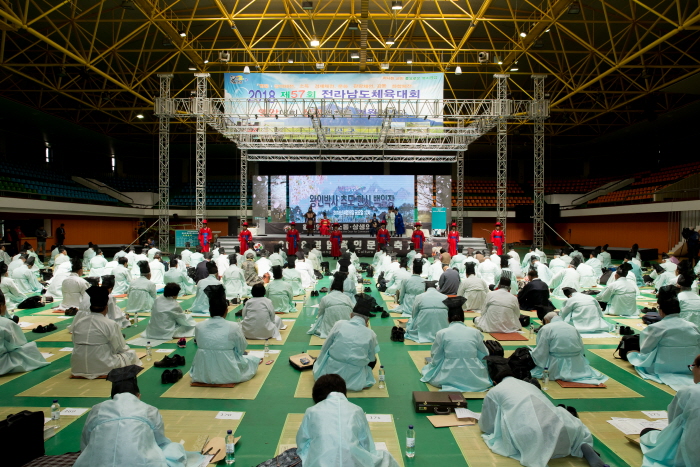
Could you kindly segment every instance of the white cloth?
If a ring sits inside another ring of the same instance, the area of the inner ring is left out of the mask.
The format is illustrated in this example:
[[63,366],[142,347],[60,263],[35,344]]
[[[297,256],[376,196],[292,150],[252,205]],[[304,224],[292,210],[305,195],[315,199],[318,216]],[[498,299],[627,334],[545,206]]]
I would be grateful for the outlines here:
[[138,263],[142,261],[146,261],[147,262],[149,261],[147,256],[142,254],[138,255],[135,255],[133,263],[130,259],[129,264],[130,266],[131,264],[131,270],[132,276],[133,278],[137,278],[141,276],[140,271],[140,269]]
[[142,276],[133,280],[130,285],[128,293],[127,309],[127,313],[137,313],[150,312],[156,297],[156,285],[146,277]]
[[553,276],[554,275],[567,267],[567,265],[564,261],[559,258],[553,258],[551,262],[550,260],[549,268]]
[[61,287],[63,299],[61,303],[57,308],[61,310],[65,310],[71,308],[80,308],[81,304],[87,296],[85,292],[91,285],[84,279],[78,276],[77,273],[70,273],[69,276],[64,279]]
[[161,296],[157,297],[153,305],[149,322],[146,329],[141,335],[141,337],[162,340],[169,340],[174,338],[187,337],[193,337],[196,323],[191,315],[185,314],[176,298]]
[[180,255],[182,259],[182,260],[187,266],[191,266],[190,260],[192,255],[192,253],[189,249],[185,249],[181,251]]
[[222,277],[225,272],[228,268],[230,266],[228,256],[226,255],[220,255],[216,260],[215,262],[217,267],[219,277]]
[[85,270],[89,269],[90,262],[91,260],[96,254],[95,250],[91,247],[91,248],[86,249],[83,255],[83,267]]
[[522,328],[519,321],[520,311],[518,300],[508,290],[502,289],[498,289],[493,291],[489,292],[481,316],[474,319],[475,326],[482,331],[487,332],[508,333],[520,331]]
[[244,306],[242,312],[241,328],[246,339],[252,339],[259,340],[272,338],[277,339],[281,338],[279,330],[282,328],[281,318],[276,315],[271,300],[264,297],[255,297],[248,300]]
[[597,301],[606,302],[607,306],[605,311],[607,315],[630,316],[639,316],[639,311],[636,305],[636,295],[635,286],[631,281],[625,280],[616,280],[615,282],[605,287],[601,293],[596,296]]
[[158,253],[161,251],[157,248],[153,247],[148,250],[147,255],[149,261],[153,260],[156,253]]
[[123,265],[119,265],[113,269],[113,274],[115,277],[115,285],[113,288],[112,293],[116,295],[126,294],[133,279],[131,273],[129,269]]
[[27,295],[35,295],[40,293],[42,289],[41,285],[38,281],[35,273],[28,268],[26,264],[22,264],[11,273],[11,276],[14,280],[18,289],[23,293]]
[[162,262],[154,259],[149,264],[151,272],[151,276],[150,281],[154,283],[157,289],[162,288],[165,282],[164,281],[165,267]]
[[687,291],[681,291],[678,295],[678,299],[680,303],[681,317],[682,318],[700,327],[700,296],[698,296],[697,292]]

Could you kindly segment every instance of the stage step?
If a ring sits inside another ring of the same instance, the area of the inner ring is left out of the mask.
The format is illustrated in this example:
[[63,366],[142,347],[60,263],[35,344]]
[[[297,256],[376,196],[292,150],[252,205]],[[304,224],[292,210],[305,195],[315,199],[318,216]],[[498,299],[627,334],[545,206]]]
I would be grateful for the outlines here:
[[472,248],[476,251],[477,250],[485,251],[487,248],[486,242],[484,238],[477,237],[475,238],[467,237],[469,238],[461,238],[458,244],[459,251],[461,252],[462,248],[466,247],[468,248]]

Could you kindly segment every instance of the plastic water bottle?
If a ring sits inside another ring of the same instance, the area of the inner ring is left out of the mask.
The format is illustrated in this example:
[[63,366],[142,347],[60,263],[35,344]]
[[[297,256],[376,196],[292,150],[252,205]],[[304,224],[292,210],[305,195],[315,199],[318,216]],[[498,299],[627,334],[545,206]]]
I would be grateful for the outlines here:
[[543,372],[543,385],[542,389],[546,391],[547,389],[548,391],[548,386],[550,379],[550,377],[548,367],[545,367],[544,371]]
[[412,459],[415,455],[415,431],[413,425],[409,425],[408,428],[406,438],[406,456]]
[[616,336],[620,336],[620,324],[616,323],[614,327],[614,332]]
[[53,402],[51,406],[51,417],[52,421],[56,426],[60,426],[60,416],[61,408],[59,403],[58,400],[53,400]]
[[379,382],[378,386],[380,390],[385,388],[385,372],[383,364],[380,368],[378,373],[379,377]]
[[264,358],[269,358],[270,354],[268,339],[265,340],[264,351]]
[[147,341],[146,350],[146,360],[151,362],[152,358],[151,342]]
[[235,463],[235,450],[234,437],[231,430],[227,430],[227,433],[225,441],[226,445],[226,452],[225,461],[227,465],[231,465],[231,464]]
[[138,324],[138,311],[135,311],[134,314],[134,326],[137,326]]
[[534,336],[534,325],[532,324],[530,324],[529,329],[529,339],[532,339]]

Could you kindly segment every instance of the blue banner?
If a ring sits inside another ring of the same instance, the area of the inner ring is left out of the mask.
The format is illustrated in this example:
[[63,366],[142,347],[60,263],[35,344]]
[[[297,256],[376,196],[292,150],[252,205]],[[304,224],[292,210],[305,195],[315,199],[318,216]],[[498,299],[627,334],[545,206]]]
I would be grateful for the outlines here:
[[183,248],[186,246],[186,242],[190,242],[190,245],[193,249],[199,245],[198,232],[197,230],[175,230],[175,244],[176,248]]

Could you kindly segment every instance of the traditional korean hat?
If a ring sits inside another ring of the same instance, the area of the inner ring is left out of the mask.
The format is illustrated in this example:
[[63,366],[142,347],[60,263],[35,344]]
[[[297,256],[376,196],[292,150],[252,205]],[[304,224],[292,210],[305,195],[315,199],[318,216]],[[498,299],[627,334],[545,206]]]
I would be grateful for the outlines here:
[[109,372],[106,380],[112,382],[111,398],[113,398],[116,394],[125,393],[131,393],[135,395],[139,394],[140,392],[137,382],[137,374],[144,368],[136,365],[130,365],[128,366],[114,369]]
[[415,225],[418,226],[422,225],[420,221],[417,221],[416,220]]
[[245,221],[241,224],[246,227],[248,226],[248,222],[246,221]]
[[150,273],[151,272],[150,267],[148,261],[142,260],[137,263],[139,267],[140,273],[141,275],[145,275]]
[[497,222],[496,221],[495,226],[502,226],[502,223],[501,222]]
[[296,225],[294,221],[293,221],[289,223],[291,224],[289,225]]
[[86,290],[86,292],[90,298],[91,307],[99,308],[103,308],[108,305],[109,297],[109,289],[105,287],[93,286]]
[[451,227],[457,227],[457,224],[454,222],[452,222],[451,225]]
[[334,226],[332,227],[339,226],[341,225],[337,222],[335,222],[331,225]]
[[386,220],[383,220],[379,223],[382,224],[386,224]]
[[207,224],[207,220],[205,219],[203,219],[202,222],[203,224]]
[[205,288],[203,292],[207,295],[209,302],[209,306],[210,310],[221,311],[227,309],[227,305],[225,291],[224,286],[220,284],[213,284],[215,285],[210,285]]

